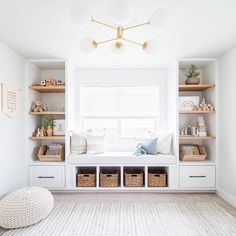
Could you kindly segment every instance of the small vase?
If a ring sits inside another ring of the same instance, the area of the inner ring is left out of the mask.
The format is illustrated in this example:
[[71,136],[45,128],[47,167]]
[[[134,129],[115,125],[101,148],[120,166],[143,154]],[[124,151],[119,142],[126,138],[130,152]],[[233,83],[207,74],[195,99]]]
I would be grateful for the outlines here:
[[200,83],[200,79],[197,77],[190,77],[186,79],[185,82],[186,85],[196,85]]
[[53,136],[53,130],[51,126],[48,126],[47,131],[47,136]]

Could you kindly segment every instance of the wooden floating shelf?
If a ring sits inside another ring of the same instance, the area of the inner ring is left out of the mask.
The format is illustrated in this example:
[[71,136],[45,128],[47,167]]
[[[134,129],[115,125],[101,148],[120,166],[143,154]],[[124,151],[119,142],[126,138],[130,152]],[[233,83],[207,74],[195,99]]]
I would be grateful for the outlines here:
[[214,88],[215,86],[215,84],[200,84],[196,85],[179,85],[179,91],[203,91],[210,88]]
[[189,136],[187,135],[188,136],[184,135],[181,136],[180,134],[179,139],[180,140],[213,140],[217,138],[214,136]]
[[41,93],[65,93],[65,86],[57,86],[47,87],[39,85],[33,85],[29,87],[29,88]]
[[179,111],[179,114],[202,114],[211,113],[215,113],[215,111]]
[[65,139],[65,136],[63,135],[61,136],[52,136],[38,137],[29,137],[30,140],[37,140],[35,141],[39,140],[37,141],[50,140],[61,140]]
[[29,112],[30,115],[65,115],[65,112],[53,111],[48,111],[44,112]]

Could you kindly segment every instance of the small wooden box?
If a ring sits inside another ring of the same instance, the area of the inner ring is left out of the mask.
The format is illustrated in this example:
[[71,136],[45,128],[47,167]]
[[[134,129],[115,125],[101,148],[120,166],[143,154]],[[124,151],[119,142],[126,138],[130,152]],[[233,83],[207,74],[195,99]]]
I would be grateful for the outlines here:
[[189,146],[187,145],[180,145],[179,151],[180,153],[180,159],[183,161],[202,161],[206,159],[207,155],[206,151],[205,150],[204,146],[200,145],[188,145],[191,146],[197,146],[197,147],[199,151],[200,155],[187,155],[183,153],[183,151],[182,147],[185,146]]
[[125,172],[125,176],[124,174],[125,180],[125,187],[143,187],[144,185],[144,171],[139,169],[133,169],[129,168],[131,169],[126,169]]
[[40,148],[39,146],[38,157],[40,161],[51,162],[59,162],[64,161],[64,155],[65,157],[64,150],[64,146],[61,146],[60,149],[60,154],[58,155],[45,155],[46,152],[48,147],[46,146],[48,145],[41,145]]
[[96,187],[96,170],[92,171],[94,170],[79,170],[77,174],[77,187]]
[[101,170],[100,173],[100,187],[118,187],[119,185],[119,171],[117,170]]
[[167,185],[167,174],[165,170],[149,170],[148,175],[148,186],[151,187],[166,187]]

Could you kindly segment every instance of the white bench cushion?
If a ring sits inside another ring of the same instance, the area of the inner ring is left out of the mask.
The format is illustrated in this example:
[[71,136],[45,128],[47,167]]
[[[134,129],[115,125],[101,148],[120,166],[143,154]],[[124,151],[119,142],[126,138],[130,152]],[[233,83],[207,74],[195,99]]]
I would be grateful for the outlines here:
[[97,165],[106,164],[134,164],[132,165],[139,164],[176,164],[176,157],[173,155],[157,154],[159,155],[148,155],[134,156],[133,152],[107,152],[99,154],[93,155],[81,154],[83,155],[71,154],[67,157],[67,163],[72,164],[93,164]]

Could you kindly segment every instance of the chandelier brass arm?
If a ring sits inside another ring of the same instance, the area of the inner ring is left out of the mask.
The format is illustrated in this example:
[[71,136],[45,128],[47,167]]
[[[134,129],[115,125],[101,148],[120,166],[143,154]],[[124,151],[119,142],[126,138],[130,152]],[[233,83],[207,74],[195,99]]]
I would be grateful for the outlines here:
[[148,45],[148,43],[147,42],[141,43],[128,39],[123,37],[124,31],[148,25],[150,25],[150,21],[143,23],[139,24],[124,28],[121,26],[116,27],[112,25],[108,24],[96,19],[92,16],[90,21],[104,26],[112,29],[116,30],[117,34],[117,37],[115,38],[110,39],[98,42],[97,43],[94,39],[92,42],[92,46],[95,48],[97,48],[99,44],[102,44],[117,40],[115,47],[120,48],[122,47],[122,43],[119,41],[126,41],[128,42],[142,47],[142,49],[146,49]]

